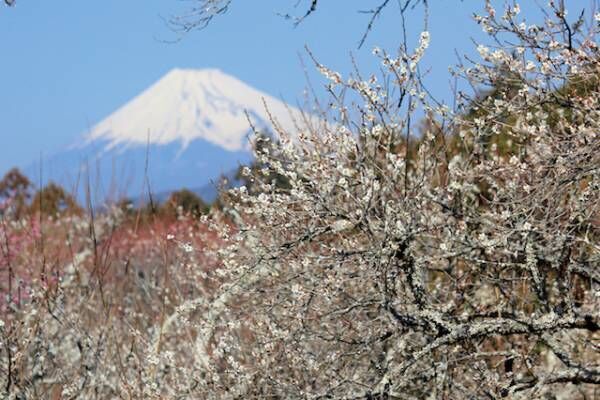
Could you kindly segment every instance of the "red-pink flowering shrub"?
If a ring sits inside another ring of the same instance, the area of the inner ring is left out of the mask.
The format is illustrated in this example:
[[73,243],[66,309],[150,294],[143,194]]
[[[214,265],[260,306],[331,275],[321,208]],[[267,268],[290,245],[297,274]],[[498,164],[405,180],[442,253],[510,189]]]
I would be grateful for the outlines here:
[[1,313],[5,314],[11,306],[19,306],[21,302],[27,300],[31,287],[30,285],[39,273],[33,269],[33,265],[28,265],[24,262],[24,258],[34,253],[40,238],[40,233],[39,224],[37,219],[22,219],[17,221],[5,219],[3,216],[0,221],[0,274],[2,274],[2,280],[0,286],[0,301]]

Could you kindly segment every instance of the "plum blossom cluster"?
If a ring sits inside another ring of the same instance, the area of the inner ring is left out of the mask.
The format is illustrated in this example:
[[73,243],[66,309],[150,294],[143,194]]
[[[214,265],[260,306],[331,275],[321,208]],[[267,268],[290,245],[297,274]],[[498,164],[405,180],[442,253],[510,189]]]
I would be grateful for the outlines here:
[[[417,67],[430,38],[424,33],[416,50],[393,57],[377,49],[387,73],[382,79],[346,79],[319,64],[334,100],[343,98],[336,90],[356,93],[363,102],[350,114],[346,104],[335,105],[341,115],[334,122],[295,136],[281,132],[278,144],[257,149],[257,161],[263,168],[249,171],[255,190],[231,190],[227,213],[234,215],[238,231],[228,234],[232,245],[222,248],[224,284],[202,319],[207,326],[195,344],[220,360],[219,380],[237,396],[291,398],[539,398],[556,392],[567,398],[581,392],[591,397],[600,383],[597,342],[600,251],[600,139],[600,71],[597,44],[598,25],[565,22],[565,10],[551,2],[544,24],[535,27],[519,20],[520,8],[513,4],[500,15],[488,4],[485,16],[475,17],[496,44],[494,48],[478,45],[481,62],[458,66],[455,73],[482,91],[473,96],[460,92],[455,110],[430,102]],[[427,116],[421,126],[413,123],[419,114]],[[395,82],[393,91],[378,82]]]

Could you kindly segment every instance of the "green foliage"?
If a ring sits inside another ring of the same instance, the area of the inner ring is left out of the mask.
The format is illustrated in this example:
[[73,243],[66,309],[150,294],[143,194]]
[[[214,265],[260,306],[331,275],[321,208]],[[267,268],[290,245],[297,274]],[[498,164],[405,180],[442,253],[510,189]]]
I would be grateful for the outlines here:
[[600,88],[600,70],[596,67],[589,67],[589,70],[585,70],[578,74],[570,76],[568,81],[564,85],[554,92],[555,100],[553,103],[545,105],[545,109],[548,114],[548,125],[553,128],[558,128],[558,123],[567,121],[573,124],[579,124],[583,122],[575,119],[573,111],[576,102],[580,99],[590,97],[593,93],[597,93]]

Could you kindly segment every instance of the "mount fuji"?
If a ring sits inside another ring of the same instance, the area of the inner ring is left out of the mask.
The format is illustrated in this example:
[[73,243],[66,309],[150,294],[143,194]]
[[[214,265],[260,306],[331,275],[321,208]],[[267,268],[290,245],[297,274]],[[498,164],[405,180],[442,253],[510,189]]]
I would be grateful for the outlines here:
[[221,175],[232,175],[238,166],[251,161],[250,140],[251,129],[248,119],[260,130],[273,131],[272,121],[292,133],[301,117],[301,111],[255,89],[235,78],[217,69],[190,70],[174,69],[154,84],[93,127],[72,146],[45,160],[43,166],[43,181],[57,181],[72,191],[81,194],[84,187],[91,187],[95,201],[145,195],[149,190],[159,194],[183,188],[193,189],[207,201],[212,201],[216,195],[216,183]]

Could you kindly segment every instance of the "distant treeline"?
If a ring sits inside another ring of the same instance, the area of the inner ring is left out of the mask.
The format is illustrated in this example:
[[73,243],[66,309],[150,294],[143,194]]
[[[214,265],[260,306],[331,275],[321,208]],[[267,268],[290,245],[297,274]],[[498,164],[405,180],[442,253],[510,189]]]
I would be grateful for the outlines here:
[[[70,193],[63,187],[55,182],[51,182],[40,188],[36,189],[31,180],[16,167],[7,172],[0,181],[0,216],[9,214],[17,218],[38,214],[50,216],[75,215],[84,213],[89,206],[80,204],[74,195]],[[127,215],[140,215],[144,217],[154,215],[174,218],[182,214],[190,214],[197,216],[207,213],[210,207],[202,198],[192,191],[187,189],[182,189],[172,192],[164,202],[157,202],[152,199],[138,204],[130,199],[122,199],[114,203],[115,207],[119,208]]]

